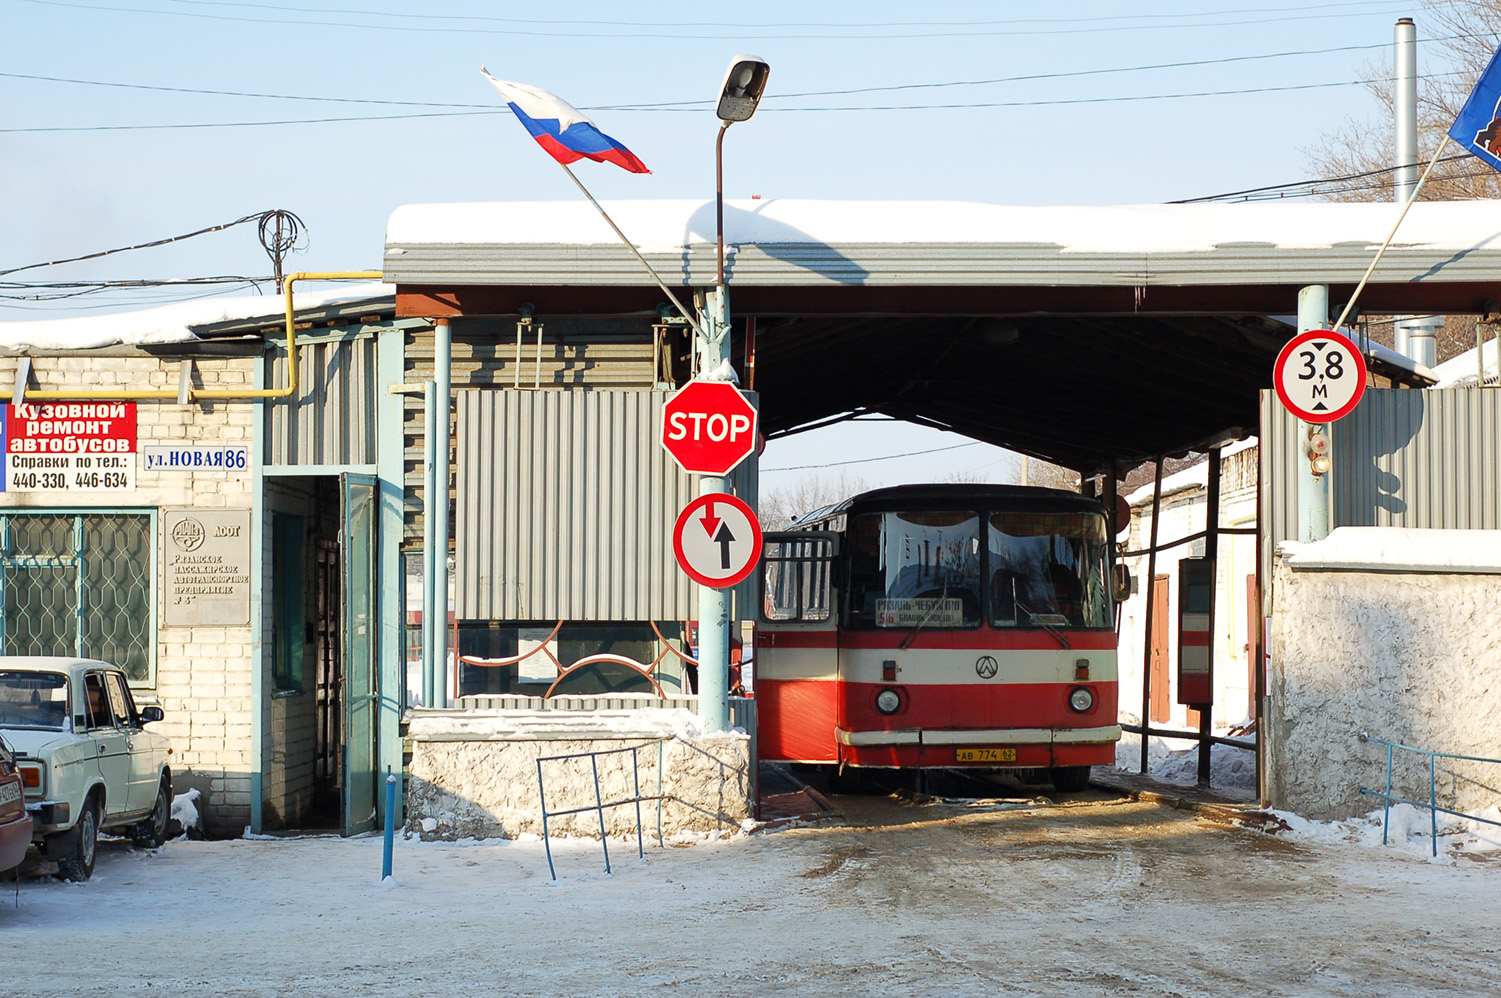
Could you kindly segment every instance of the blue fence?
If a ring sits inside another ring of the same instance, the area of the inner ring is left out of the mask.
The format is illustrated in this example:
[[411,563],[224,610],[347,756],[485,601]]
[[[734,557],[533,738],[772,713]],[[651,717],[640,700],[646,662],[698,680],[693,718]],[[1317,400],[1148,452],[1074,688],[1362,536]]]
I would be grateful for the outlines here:
[[[611,873],[604,810],[610,808],[635,804],[638,845],[638,856],[644,856],[641,803],[647,801],[655,801],[657,806],[657,837],[659,846],[663,845],[661,819],[664,739],[642,745],[618,749],[543,757],[537,759],[538,784],[544,833],[543,837],[551,879],[556,880],[555,866],[550,848],[549,818],[594,811],[598,813],[606,873]],[[543,763],[588,758],[593,780],[595,801],[593,805],[551,811],[547,810]],[[633,795],[619,800],[604,800],[601,792],[598,761],[601,756],[621,755],[628,753],[631,757]],[[639,766],[639,751],[654,744],[657,748],[657,795],[644,797],[640,794]]]
[[[1441,812],[1491,825],[1501,826],[1501,822],[1476,816],[1441,806],[1437,802],[1437,759],[1458,760],[1501,765],[1501,759],[1496,759],[1438,752],[1406,745],[1370,736],[1362,731],[1358,737],[1361,742],[1385,745],[1387,750],[1385,793],[1361,787],[1360,793],[1384,799],[1383,834],[1383,845],[1387,845],[1390,809],[1393,803],[1404,803],[1430,810],[1431,823],[1432,854],[1437,857],[1437,814]],[[1394,753],[1398,750],[1428,757],[1429,797],[1427,803],[1392,795]]]

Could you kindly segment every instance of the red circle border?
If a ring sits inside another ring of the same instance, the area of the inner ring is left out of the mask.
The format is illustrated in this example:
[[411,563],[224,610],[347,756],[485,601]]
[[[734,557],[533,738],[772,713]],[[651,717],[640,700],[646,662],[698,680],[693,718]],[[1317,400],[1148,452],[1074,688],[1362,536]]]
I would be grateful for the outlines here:
[[[1336,331],[1324,329],[1308,331],[1297,336],[1285,344],[1274,363],[1273,378],[1275,389],[1280,401],[1287,410],[1307,423],[1327,423],[1335,421],[1349,414],[1363,397],[1368,377],[1368,370],[1364,357],[1351,339]],[[1334,339],[1344,343],[1359,370],[1358,389],[1349,401],[1339,409],[1329,413],[1311,413],[1292,403],[1283,388],[1281,374],[1287,362],[1298,346],[1316,339]]]
[[[684,507],[674,524],[673,539],[675,557],[679,566],[694,582],[707,588],[722,589],[731,588],[747,578],[760,562],[763,543],[763,532],[757,516],[752,508],[739,498],[727,493],[709,493],[696,498]],[[754,555],[741,570],[734,575],[720,579],[704,576],[689,565],[685,557],[682,543],[683,533],[692,514],[710,503],[727,503],[736,508],[744,515],[752,527]]]

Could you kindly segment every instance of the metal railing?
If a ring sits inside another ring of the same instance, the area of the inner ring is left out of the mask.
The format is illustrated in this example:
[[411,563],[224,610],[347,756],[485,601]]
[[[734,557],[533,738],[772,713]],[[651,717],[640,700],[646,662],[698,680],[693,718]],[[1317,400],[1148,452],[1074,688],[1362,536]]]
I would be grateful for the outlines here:
[[[550,847],[549,818],[594,811],[598,814],[606,875],[611,872],[604,809],[635,804],[638,844],[638,857],[644,857],[641,803],[645,801],[657,801],[657,836],[659,848],[663,845],[661,821],[664,738],[641,745],[617,749],[542,757],[537,758],[538,783],[544,834],[543,838],[551,879],[556,880],[555,867]],[[543,762],[556,762],[582,758],[589,758],[594,787],[595,801],[593,805],[551,811],[547,810],[543,766]],[[601,756],[626,754],[631,754],[633,796],[619,800],[603,801],[597,760]],[[639,767],[639,751],[655,743],[658,749],[657,769],[658,787],[656,796],[643,797],[640,792]]]
[[[1385,789],[1384,793],[1361,787],[1359,793],[1384,799],[1383,832],[1382,845],[1388,845],[1388,829],[1390,810],[1393,803],[1403,803],[1430,810],[1430,827],[1433,856],[1437,857],[1437,816],[1439,812],[1491,825],[1501,826],[1501,821],[1483,818],[1441,806],[1437,802],[1436,778],[1437,772],[1436,759],[1441,758],[1501,765],[1501,759],[1479,757],[1433,751],[1377,738],[1362,732],[1357,736],[1361,742],[1385,745],[1387,750]],[[1429,799],[1426,803],[1396,796],[1392,794],[1394,752],[1398,749],[1428,758]]]

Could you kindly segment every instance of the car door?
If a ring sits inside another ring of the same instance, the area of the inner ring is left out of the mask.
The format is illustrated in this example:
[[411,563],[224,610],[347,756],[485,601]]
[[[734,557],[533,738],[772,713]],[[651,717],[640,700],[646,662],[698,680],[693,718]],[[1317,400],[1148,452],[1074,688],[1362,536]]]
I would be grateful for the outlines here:
[[84,694],[87,731],[105,787],[105,806],[102,824],[107,824],[111,818],[129,812],[130,765],[128,743],[128,732],[117,724],[110,702],[103,670],[91,670],[84,675]]
[[126,746],[129,757],[129,784],[127,809],[133,813],[148,809],[153,805],[159,783],[157,755],[153,750],[154,738],[144,731],[123,674],[118,672],[109,672],[104,675],[112,714],[117,726],[126,733]]

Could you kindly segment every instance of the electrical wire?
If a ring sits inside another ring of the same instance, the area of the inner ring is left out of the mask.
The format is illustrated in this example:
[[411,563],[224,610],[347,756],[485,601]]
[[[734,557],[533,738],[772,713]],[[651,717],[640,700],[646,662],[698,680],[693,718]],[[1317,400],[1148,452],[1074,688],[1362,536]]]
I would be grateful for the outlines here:
[[980,445],[984,441],[972,441],[967,443],[885,456],[831,462],[820,464],[774,468],[761,468],[759,473],[764,474],[800,470],[810,470],[876,462],[901,458],[938,453]]
[[[963,30],[920,32],[900,28],[867,27],[854,23],[835,24],[836,33],[761,34],[747,35],[744,28],[733,34],[684,34],[617,31],[593,32],[573,29],[557,31],[511,28],[488,28],[471,25],[434,27],[409,24],[374,24],[314,19],[266,18],[189,11],[110,6],[58,0],[22,0],[27,3],[52,7],[260,24],[329,27],[410,33],[442,33],[489,34],[523,37],[542,37],[677,40],[833,40],[846,41],[893,40],[905,41],[926,38],[1067,35],[1144,30],[1162,31],[1170,29],[1217,28],[1295,21],[1324,20],[1352,16],[1348,9],[1327,13],[1306,13],[1313,8],[1278,8],[1276,12],[1299,10],[1292,15],[1232,21],[1194,21],[1180,14],[1159,22],[1143,24],[1110,24],[1091,27],[1014,30],[976,30],[994,22],[964,22]],[[897,30],[895,34],[851,34],[852,30]],[[1398,0],[1365,0],[1382,8],[1393,6]],[[1234,16],[1242,11],[1208,12],[1207,17]]]
[[[215,0],[165,0],[171,3],[194,6],[234,7],[304,13],[319,13],[382,17],[397,19],[445,21],[476,21],[515,24],[549,24],[639,27],[694,27],[751,29],[804,27],[821,28],[888,28],[934,26],[966,27],[1002,24],[1095,23],[1128,20],[1182,19],[1182,13],[1109,15],[1085,18],[1026,18],[978,21],[816,22],[697,22],[679,21],[661,22],[512,18],[477,15],[416,14],[342,8],[320,8]],[[1218,16],[1336,8],[1407,5],[1408,0],[1344,0],[1340,2],[1267,8],[1246,8],[1223,11],[1201,12],[1201,16]]]
[[100,251],[79,256],[24,265],[0,270],[0,277],[22,271],[95,259],[120,253],[166,245],[202,235],[225,230],[252,221],[258,221],[267,216],[275,216],[279,210],[273,210],[248,215],[229,222],[206,227],[191,232],[133,245]]

